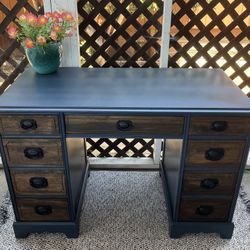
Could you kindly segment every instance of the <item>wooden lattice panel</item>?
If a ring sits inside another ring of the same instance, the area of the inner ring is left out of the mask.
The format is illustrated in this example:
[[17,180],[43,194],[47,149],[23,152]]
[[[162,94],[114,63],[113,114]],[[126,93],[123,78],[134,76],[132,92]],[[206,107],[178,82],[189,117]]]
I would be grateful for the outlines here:
[[[37,12],[33,7],[35,1],[21,0],[14,0],[8,1],[4,0],[0,2],[0,96],[4,91],[15,79],[25,68],[27,66],[28,62],[25,56],[23,48],[20,47],[20,44],[15,41],[8,38],[8,34],[6,32],[7,27],[11,24],[19,26],[18,25],[15,18],[26,11],[28,11],[37,14]],[[39,10],[42,12],[42,9]]]
[[88,156],[93,157],[149,157],[153,158],[153,140],[151,139],[103,139],[105,138],[97,139],[89,139],[91,138],[87,139],[87,144]]
[[171,42],[169,56],[170,67],[187,67],[195,68],[199,67],[208,68],[222,68],[230,78],[250,97],[250,6],[250,1],[242,0],[190,0],[175,0],[173,4],[171,35]]
[[[82,67],[159,67],[161,28],[163,5],[162,0],[90,0],[80,0],[78,3],[78,10],[80,17],[79,33],[81,38],[81,45],[80,50],[82,62],[81,63]],[[88,155],[96,157],[153,157],[153,139],[149,140],[139,139],[87,139],[88,149]]]
[[81,39],[81,46],[80,51],[82,59],[82,67],[131,67],[159,67],[160,48],[159,39],[161,36],[161,23],[163,8],[163,4],[162,0],[78,0],[78,10],[81,20],[79,27],[79,31]]

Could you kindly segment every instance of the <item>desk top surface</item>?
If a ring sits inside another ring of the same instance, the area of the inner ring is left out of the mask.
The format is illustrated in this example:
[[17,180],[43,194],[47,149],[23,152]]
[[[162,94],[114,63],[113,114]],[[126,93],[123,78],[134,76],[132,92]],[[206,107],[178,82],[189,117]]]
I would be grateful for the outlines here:
[[53,111],[84,111],[113,110],[124,111],[128,110],[135,111],[143,110],[150,111],[158,110],[164,111],[189,111],[193,112],[206,110],[211,111],[232,111],[237,110],[250,112],[250,100],[220,69],[170,69],[136,68],[60,68],[56,73],[48,75],[38,75],[31,69],[26,70],[0,98],[0,111],[23,111],[30,110]]

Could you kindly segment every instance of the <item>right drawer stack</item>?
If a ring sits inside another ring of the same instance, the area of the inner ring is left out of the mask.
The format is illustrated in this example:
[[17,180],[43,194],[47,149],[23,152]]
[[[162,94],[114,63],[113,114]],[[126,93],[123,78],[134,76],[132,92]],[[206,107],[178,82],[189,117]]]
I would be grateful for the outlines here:
[[182,187],[182,191],[179,216],[179,221],[228,221],[229,214],[239,171],[243,155],[246,140],[250,130],[250,117],[220,117],[208,116],[200,117],[191,117],[190,123],[188,147],[186,153],[185,166]]

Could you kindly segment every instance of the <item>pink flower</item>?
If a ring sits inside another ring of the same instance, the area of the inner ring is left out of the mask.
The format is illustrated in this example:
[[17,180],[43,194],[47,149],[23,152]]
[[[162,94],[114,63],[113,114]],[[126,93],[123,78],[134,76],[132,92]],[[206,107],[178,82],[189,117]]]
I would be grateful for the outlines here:
[[37,37],[37,43],[40,45],[45,45],[46,43],[46,38],[45,37],[40,35],[40,36]]
[[70,22],[74,21],[74,19],[72,15],[68,12],[63,12],[61,15],[63,20]]
[[50,35],[51,39],[55,41],[57,40],[57,33],[54,31],[52,31]]
[[33,42],[30,38],[26,38],[24,42],[25,47],[28,48],[33,48],[34,47],[34,43]]
[[52,31],[59,32],[60,32],[62,28],[60,27],[62,26],[60,26],[56,24],[52,26]]
[[35,25],[37,21],[37,17],[31,13],[29,13],[26,15],[27,21],[30,25]]
[[72,37],[73,36],[73,32],[71,30],[67,30],[65,33],[66,36],[68,37]]
[[39,16],[37,20],[37,24],[42,26],[43,25],[47,24],[48,22],[48,18],[47,17],[43,15],[44,16]]
[[26,21],[27,19],[27,18],[26,14],[23,14],[19,16],[19,20],[22,21]]
[[48,18],[52,17],[52,13],[51,12],[47,12],[43,15]]
[[18,33],[16,28],[12,26],[13,27],[9,27],[7,31],[8,34],[11,39],[15,39],[17,35],[17,33]]

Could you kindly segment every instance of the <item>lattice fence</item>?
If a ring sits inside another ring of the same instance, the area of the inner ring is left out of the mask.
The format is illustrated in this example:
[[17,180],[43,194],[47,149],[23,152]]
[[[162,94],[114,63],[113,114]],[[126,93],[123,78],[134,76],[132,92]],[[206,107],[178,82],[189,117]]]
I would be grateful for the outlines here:
[[[16,1],[1,1],[0,4],[0,96],[4,91],[15,79],[25,68],[27,66],[28,62],[24,54],[24,51],[16,41],[9,39],[6,30],[10,24],[14,25],[18,25],[15,20],[18,16],[27,11],[37,14],[38,13],[36,9],[33,1],[25,0],[20,0]],[[42,7],[39,11],[42,12]]]
[[250,0],[244,0],[175,0],[173,4],[171,38],[172,36],[169,57],[170,67],[182,67],[186,68],[190,67],[194,68],[201,67],[210,68],[222,68],[230,78],[250,97]]
[[[81,39],[81,47],[80,47],[82,62],[82,67],[159,67],[161,30],[162,26],[163,3],[162,0],[90,0],[80,0],[78,3],[78,11],[81,18],[81,22],[79,26],[79,31]],[[87,142],[89,146],[88,152],[90,156],[97,156],[106,157],[110,156],[123,157],[153,157],[153,139],[148,140],[142,139],[112,139],[100,139],[98,140],[88,139]]]
[[81,17],[81,22],[79,26],[79,30],[81,38],[81,45],[82,67],[110,67],[159,67],[160,48],[159,39],[161,36],[161,21],[163,10],[163,4],[162,0],[104,0],[80,0],[78,3],[78,10]]

